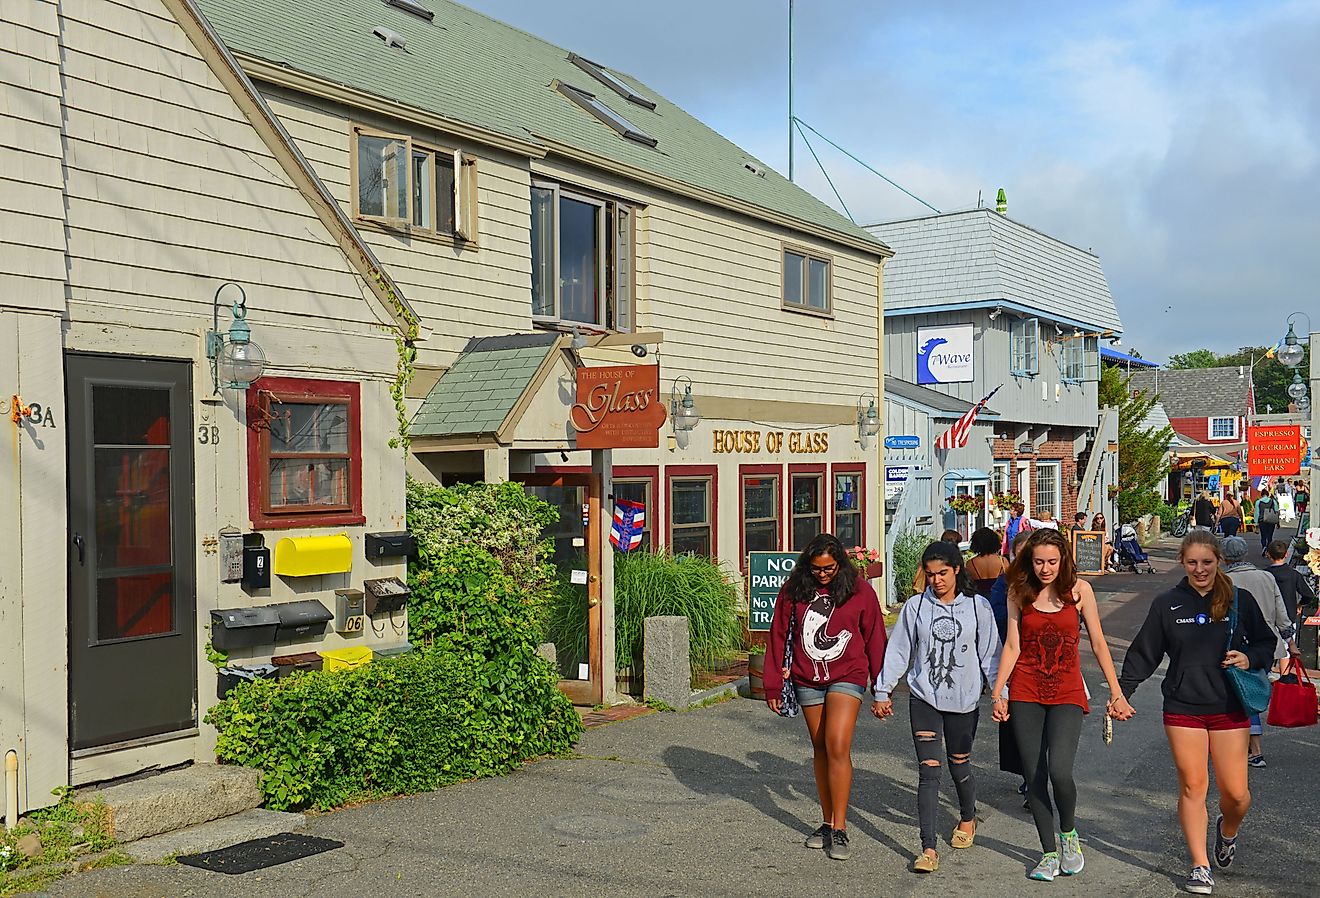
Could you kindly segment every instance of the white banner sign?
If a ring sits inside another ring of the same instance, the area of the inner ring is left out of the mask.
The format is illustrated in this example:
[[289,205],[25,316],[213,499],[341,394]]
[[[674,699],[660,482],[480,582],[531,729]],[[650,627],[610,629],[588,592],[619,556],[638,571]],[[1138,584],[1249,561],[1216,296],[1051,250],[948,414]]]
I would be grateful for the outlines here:
[[917,329],[917,383],[923,385],[973,382],[974,378],[974,325],[958,325],[952,326],[921,328]]

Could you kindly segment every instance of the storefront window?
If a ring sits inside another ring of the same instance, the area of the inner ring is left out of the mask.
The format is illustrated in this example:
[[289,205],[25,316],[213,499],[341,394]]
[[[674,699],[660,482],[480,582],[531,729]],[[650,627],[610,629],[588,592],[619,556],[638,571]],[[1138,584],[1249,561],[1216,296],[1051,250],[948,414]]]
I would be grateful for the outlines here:
[[651,493],[651,483],[650,479],[622,480],[615,479],[612,483],[612,490],[615,499],[640,503],[644,509],[644,526],[642,540],[636,551],[650,551],[653,545],[652,535],[653,517],[653,507]]
[[742,479],[743,546],[745,552],[762,551],[776,551],[780,548],[779,497],[779,477],[775,475],[745,475]]
[[675,554],[691,554],[709,556],[712,550],[711,533],[712,522],[711,507],[712,480],[707,477],[675,477],[670,482],[669,508],[671,527],[670,549]]
[[843,473],[834,475],[834,533],[846,547],[865,546],[863,527],[861,498],[863,486],[863,475],[859,473]]
[[1034,496],[1035,500],[1035,513],[1038,518],[1043,512],[1048,511],[1056,521],[1059,519],[1061,499],[1060,492],[1060,462],[1037,462],[1036,471]]
[[818,474],[792,476],[792,551],[802,551],[812,539],[823,531],[823,522],[821,496],[822,476]]

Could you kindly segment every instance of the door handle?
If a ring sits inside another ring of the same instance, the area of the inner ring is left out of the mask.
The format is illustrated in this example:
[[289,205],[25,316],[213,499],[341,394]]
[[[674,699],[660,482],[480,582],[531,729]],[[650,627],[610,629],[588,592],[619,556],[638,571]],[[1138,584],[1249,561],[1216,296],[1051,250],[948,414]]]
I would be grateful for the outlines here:
[[81,534],[75,532],[73,535],[73,542],[78,554],[78,562],[81,567],[85,564],[85,541]]

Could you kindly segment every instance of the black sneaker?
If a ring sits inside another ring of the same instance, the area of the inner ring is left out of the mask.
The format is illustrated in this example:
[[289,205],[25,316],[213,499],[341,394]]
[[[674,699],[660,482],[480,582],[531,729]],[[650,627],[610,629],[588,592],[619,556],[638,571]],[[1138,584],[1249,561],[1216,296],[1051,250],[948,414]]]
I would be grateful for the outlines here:
[[1214,861],[1216,866],[1222,869],[1227,868],[1232,864],[1235,857],[1237,836],[1230,839],[1225,837],[1222,832],[1222,824],[1224,819],[1221,814],[1216,821],[1216,827],[1214,851]]
[[830,842],[828,852],[830,858],[837,860],[846,860],[850,858],[851,853],[847,831],[844,829],[831,829]]
[[1195,894],[1208,895],[1213,893],[1214,881],[1209,868],[1204,866],[1198,866],[1193,868],[1190,874],[1184,882],[1183,887],[1185,891]]
[[805,846],[810,849],[821,849],[825,848],[826,842],[830,838],[831,828],[830,824],[826,823],[822,823],[816,830],[807,837]]
[[1249,755],[1248,762],[1249,766],[1255,768],[1263,768],[1268,767],[1262,753],[1259,755]]

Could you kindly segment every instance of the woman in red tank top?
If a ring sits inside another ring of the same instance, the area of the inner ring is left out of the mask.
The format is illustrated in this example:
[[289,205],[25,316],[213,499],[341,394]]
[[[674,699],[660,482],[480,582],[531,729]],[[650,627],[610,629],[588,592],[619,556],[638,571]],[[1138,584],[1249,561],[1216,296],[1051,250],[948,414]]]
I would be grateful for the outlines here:
[[[1050,882],[1058,875],[1079,874],[1085,865],[1075,824],[1076,789],[1072,774],[1083,716],[1090,711],[1080,663],[1080,623],[1085,620],[1091,645],[1112,692],[1105,712],[1116,719],[1127,720],[1134,712],[1124,696],[1102,631],[1091,586],[1077,577],[1069,545],[1057,530],[1040,529],[1034,530],[1008,570],[1009,614],[1007,637],[993,694],[993,718],[999,722],[1011,720],[1028,782],[1028,801],[1042,845],[1043,857],[1029,877]],[[1050,786],[1059,817],[1059,828],[1055,830]]]

